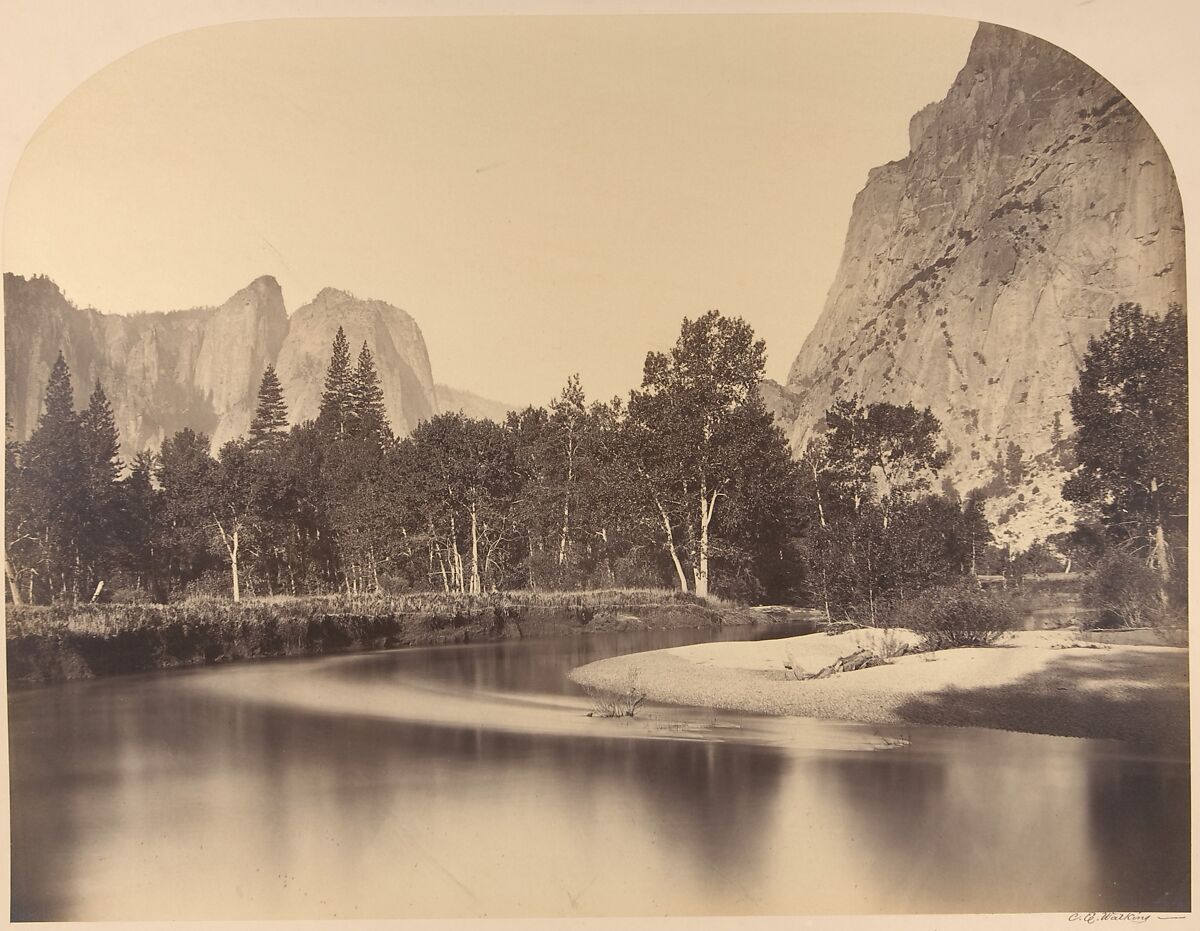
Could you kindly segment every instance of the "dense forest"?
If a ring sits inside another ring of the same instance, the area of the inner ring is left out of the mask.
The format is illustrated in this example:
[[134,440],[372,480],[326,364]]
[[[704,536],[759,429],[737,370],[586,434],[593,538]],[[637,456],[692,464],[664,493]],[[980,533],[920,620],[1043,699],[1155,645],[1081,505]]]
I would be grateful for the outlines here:
[[[646,355],[642,383],[625,398],[590,402],[575,376],[549,404],[511,413],[504,424],[447,413],[428,419],[403,439],[391,434],[371,348],[364,343],[355,361],[341,329],[334,340],[318,418],[289,427],[287,401],[272,367],[262,375],[256,412],[246,434],[213,452],[208,437],[186,428],[124,464],[112,409],[99,383],[83,412],[75,411],[70,374],[61,354],[50,376],[39,426],[25,443],[6,443],[6,576],[13,601],[176,600],[192,594],[250,595],[433,591],[476,595],[500,590],[670,586],[702,598],[712,593],[743,601],[805,603],[838,617],[850,612],[874,622],[877,606],[984,571],[1012,571],[1013,555],[995,547],[979,490],[962,497],[938,477],[946,458],[939,424],[927,409],[841,400],[826,413],[824,428],[796,458],[759,394],[766,348],[743,320],[711,312],[684,323],[672,349]],[[1157,574],[1163,597],[1184,598],[1176,553],[1186,546],[1186,333],[1178,311],[1159,319],[1123,305],[1103,339],[1093,341],[1073,403],[1079,464],[1066,489],[1088,518],[1057,542],[1085,566],[1111,551]],[[1114,411],[1117,381],[1129,397]]]

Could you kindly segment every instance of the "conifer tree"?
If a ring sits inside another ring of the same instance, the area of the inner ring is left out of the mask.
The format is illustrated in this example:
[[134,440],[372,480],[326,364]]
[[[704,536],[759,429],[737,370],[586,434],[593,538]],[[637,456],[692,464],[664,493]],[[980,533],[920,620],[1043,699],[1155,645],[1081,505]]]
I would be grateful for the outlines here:
[[129,475],[121,482],[123,525],[121,535],[121,555],[128,573],[139,589],[146,590],[157,596],[161,594],[159,573],[161,528],[158,523],[159,495],[154,486],[156,458],[148,449],[136,454],[132,462]]
[[112,407],[99,380],[97,380],[87,408],[80,417],[84,452],[87,459],[93,492],[108,487],[117,481],[123,466],[119,456],[119,434]]
[[88,482],[80,419],[73,407],[73,389],[68,366],[60,352],[52,369],[38,426],[24,448],[23,469],[30,519],[38,538],[38,565],[35,569],[42,592],[48,596],[78,597],[80,584],[80,533]]
[[51,370],[44,398],[43,409],[39,418],[38,430],[46,428],[57,431],[73,431],[78,423],[74,407],[74,393],[69,369],[61,349]]
[[81,502],[81,555],[88,571],[87,586],[91,587],[104,576],[112,564],[113,549],[121,528],[121,504],[118,481],[123,465],[119,457],[119,433],[111,405],[98,379],[87,408],[80,416],[80,431],[85,477],[85,496]]
[[350,405],[350,396],[353,383],[353,373],[351,369],[349,345],[343,329],[340,325],[334,339],[330,363],[327,372],[317,422],[329,434],[340,437],[345,434],[347,416]]
[[351,380],[350,399],[347,415],[348,431],[355,435],[380,441],[389,438],[391,434],[384,403],[384,397],[372,355],[366,342],[364,342]]
[[256,451],[282,439],[286,434],[288,419],[287,407],[284,400],[282,388],[273,365],[268,365],[263,375],[258,392],[258,401],[255,415],[250,427],[249,442],[251,450]]

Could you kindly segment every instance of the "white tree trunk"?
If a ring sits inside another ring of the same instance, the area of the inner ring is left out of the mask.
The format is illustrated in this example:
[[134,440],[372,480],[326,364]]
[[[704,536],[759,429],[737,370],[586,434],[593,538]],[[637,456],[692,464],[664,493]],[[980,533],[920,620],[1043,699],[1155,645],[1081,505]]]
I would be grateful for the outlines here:
[[470,512],[471,516],[471,571],[470,594],[481,594],[481,586],[479,564],[478,531],[476,505],[472,503]]
[[568,451],[568,465],[567,486],[563,501],[562,522],[558,555],[558,564],[560,568],[566,561],[569,534],[570,514],[570,500],[573,481],[573,446]]
[[709,527],[712,515],[712,508],[706,496],[706,487],[702,482],[700,498],[700,528],[695,575],[695,593],[697,597],[704,598],[708,597],[708,567]]
[[815,463],[810,458],[810,468],[813,477],[815,496],[818,510],[820,525],[823,529],[827,526],[825,514],[819,486],[819,478]]
[[679,559],[675,544],[673,531],[668,514],[660,503],[658,506],[666,534],[668,549],[677,574],[681,593],[687,593],[689,589],[686,575]]
[[4,568],[14,605],[19,605],[23,604],[23,598],[19,588],[19,584],[6,551],[4,558]]
[[230,548],[233,594],[233,601],[236,603],[241,601],[240,586],[239,563],[239,531],[234,529],[231,536],[231,544]]

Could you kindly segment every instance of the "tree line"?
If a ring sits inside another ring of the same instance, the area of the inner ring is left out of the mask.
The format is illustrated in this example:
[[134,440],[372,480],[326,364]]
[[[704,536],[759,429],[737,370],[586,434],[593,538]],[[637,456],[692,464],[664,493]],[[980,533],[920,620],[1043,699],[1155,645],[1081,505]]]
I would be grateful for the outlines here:
[[[334,339],[317,418],[290,426],[286,399],[272,366],[263,375],[249,432],[213,452],[208,436],[184,428],[123,466],[113,411],[98,383],[85,410],[75,412],[69,371],[61,355],[52,370],[38,427],[25,443],[6,443],[6,576],[13,601],[84,600],[111,597],[169,600],[200,592],[226,595],[429,590],[475,595],[497,590],[671,586],[699,597],[717,594],[745,601],[807,602],[836,617],[854,613],[874,620],[880,607],[914,592],[975,574],[994,542],[978,491],[961,497],[935,482],[947,459],[939,421],[926,409],[850,399],[836,402],[801,455],[795,458],[760,394],[766,348],[744,321],[713,311],[684,323],[671,350],[646,354],[641,384],[624,398],[590,402],[575,375],[549,404],[512,412],[503,423],[448,413],[429,418],[403,439],[392,434],[372,353],[364,343],[354,363],[342,329]],[[1153,480],[1163,540],[1178,536],[1178,474],[1165,472]],[[1083,448],[1106,443],[1079,408]]]

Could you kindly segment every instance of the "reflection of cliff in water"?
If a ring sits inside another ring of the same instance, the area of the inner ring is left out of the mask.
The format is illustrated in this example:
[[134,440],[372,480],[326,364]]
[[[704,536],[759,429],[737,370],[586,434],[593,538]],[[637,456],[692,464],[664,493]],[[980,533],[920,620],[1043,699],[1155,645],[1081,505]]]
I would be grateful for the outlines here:
[[[1172,910],[1186,905],[1187,849],[1186,771],[1101,754],[1092,743],[998,732],[944,731],[939,737],[962,743],[957,753],[930,752],[931,731],[914,740],[911,749],[867,755],[849,754],[815,764],[821,778],[818,791],[844,812],[847,859],[901,897],[893,906],[906,911],[940,911],[952,902],[970,903],[972,911],[1084,911],[1104,908]],[[1108,801],[1118,810],[1099,814],[1097,792]],[[864,897],[863,909],[873,910],[874,902]]]
[[1186,763],[1167,765],[1144,760],[1113,760],[1088,769],[1087,799],[1091,847],[1101,864],[1100,871],[1112,881],[1100,890],[1103,908],[1183,912],[1191,909],[1191,809],[1189,768]]

